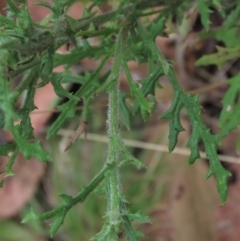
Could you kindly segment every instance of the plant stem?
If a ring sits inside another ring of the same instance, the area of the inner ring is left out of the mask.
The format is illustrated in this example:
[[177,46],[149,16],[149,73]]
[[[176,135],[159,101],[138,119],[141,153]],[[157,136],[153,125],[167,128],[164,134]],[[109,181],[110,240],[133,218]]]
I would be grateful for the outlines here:
[[108,115],[107,123],[108,127],[108,134],[110,141],[109,141],[107,162],[114,167],[107,173],[105,181],[106,185],[107,197],[107,208],[108,222],[111,228],[111,231],[108,236],[106,240],[112,241],[117,240],[118,232],[118,228],[120,221],[120,205],[121,187],[119,179],[119,172],[118,167],[120,160],[120,151],[119,144],[120,137],[119,126],[120,122],[119,115],[119,73],[121,69],[123,60],[123,56],[126,36],[128,29],[127,25],[119,31],[115,52],[115,59],[112,70],[110,76],[109,94]]
[[[115,227],[118,225],[120,212],[119,207],[120,193],[119,174],[118,170],[119,156],[119,152],[117,144],[117,141],[119,137],[119,108],[118,110],[119,102],[119,92],[118,88],[119,88],[118,80],[115,80],[112,84],[109,94],[109,98],[108,121],[108,127],[109,125],[108,133],[110,141],[109,143],[108,158],[107,162],[113,165],[112,171],[109,171],[106,177],[106,186],[108,197],[108,209],[107,211],[108,215],[108,219],[110,226]],[[108,238],[109,241],[117,240],[117,232],[111,232]],[[118,228],[114,228],[115,230]]]
[[65,203],[58,207],[50,211],[44,213],[37,216],[36,219],[40,221],[44,221],[49,219],[53,217],[58,213],[62,211],[63,209],[67,209],[68,210],[75,205],[80,202],[80,203],[84,202],[91,192],[93,192],[98,185],[102,182],[105,176],[107,171],[111,168],[111,165],[105,165],[103,168],[91,181],[82,191],[67,204],[65,204]]
[[[171,3],[177,7],[184,2],[181,0],[143,0],[138,3],[130,4],[122,9],[119,13],[117,11],[113,11],[107,12],[101,15],[90,18],[85,19],[81,19],[77,21],[73,24],[67,26],[67,30],[71,28],[72,36],[74,36],[80,31],[86,31],[89,27],[92,23],[96,28],[101,26],[103,24],[112,20],[116,14],[120,14],[124,16],[130,15],[137,10],[144,10],[152,7],[156,7]],[[45,51],[50,48],[54,45],[54,49],[56,50],[63,45],[69,42],[69,33],[63,30],[63,25],[68,25],[67,17],[64,20],[64,15],[54,26],[49,28],[48,31],[52,33],[49,37],[44,39],[44,46],[42,41],[39,41],[39,43],[34,43],[34,52],[41,54]],[[21,66],[14,70],[9,71],[9,77],[11,78],[15,77],[19,75],[28,69],[40,63],[40,58]],[[27,42],[25,46],[23,46],[24,52],[25,54],[29,53],[33,53],[33,49],[31,49],[31,42]],[[14,43],[13,41],[12,46],[19,46],[18,42]],[[192,0],[186,0],[189,2]]]

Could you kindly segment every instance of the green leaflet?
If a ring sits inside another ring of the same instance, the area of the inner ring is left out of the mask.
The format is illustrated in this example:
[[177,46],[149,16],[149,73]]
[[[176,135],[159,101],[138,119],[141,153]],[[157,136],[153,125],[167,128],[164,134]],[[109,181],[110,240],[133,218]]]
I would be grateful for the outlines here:
[[139,211],[136,213],[124,212],[121,214],[128,216],[128,217],[130,220],[131,221],[138,221],[140,223],[151,223],[150,219],[148,219],[150,218],[144,215]]
[[197,6],[201,16],[201,20],[203,25],[206,30],[209,30],[209,26],[211,22],[209,18],[209,14],[212,12],[209,8],[209,1],[205,0],[197,0]]
[[180,120],[180,112],[184,104],[183,103],[181,99],[181,93],[177,92],[175,92],[175,95],[171,108],[163,114],[160,118],[161,119],[167,119],[170,121],[169,132],[169,150],[170,152],[173,151],[177,143],[178,137],[178,135],[180,132],[185,130],[182,126]]
[[224,43],[226,48],[232,48],[238,46],[239,46],[239,39],[238,32],[238,28],[234,26],[234,27],[229,28],[225,27],[219,29],[211,30],[207,31],[209,32],[204,32],[199,36],[203,39],[212,38],[214,38]]
[[57,12],[54,6],[46,2],[37,2],[33,4],[37,5],[42,6],[49,9],[53,12],[53,15],[54,13],[56,17],[57,16]]
[[151,26],[150,27],[150,37],[154,42],[156,38],[156,37],[161,34],[163,34],[161,33],[165,30],[166,26],[165,28],[166,19],[167,18],[163,17],[159,19],[158,22],[152,22]]
[[127,77],[131,93],[137,100],[139,104],[141,111],[142,116],[145,121],[149,113],[150,113],[152,108],[154,104],[155,103],[148,103],[143,94],[138,86],[138,84],[134,82],[131,76],[130,72],[126,63],[127,62],[123,62],[123,67]]
[[228,171],[224,169],[219,160],[216,149],[219,142],[219,137],[212,135],[203,122],[200,116],[201,108],[198,102],[198,96],[192,96],[183,92],[178,82],[172,69],[169,70],[168,78],[175,92],[174,100],[170,109],[163,114],[160,118],[169,119],[170,123],[169,140],[169,150],[172,151],[176,145],[178,133],[183,130],[180,121],[179,115],[182,107],[185,107],[189,115],[193,130],[192,134],[188,143],[187,142],[187,146],[191,148],[191,154],[189,160],[189,164],[192,164],[199,156],[199,149],[198,144],[201,139],[204,144],[207,157],[209,158],[210,166],[209,172],[206,177],[207,178],[214,174],[217,180],[218,191],[220,195],[221,203],[222,204],[226,201],[227,195],[227,178],[231,175]]
[[[216,153],[216,140],[215,142],[214,138],[209,138],[210,136],[202,136],[205,146],[205,150],[210,162],[210,167],[208,172],[206,176],[206,180],[207,179],[213,174],[215,174],[217,182],[217,186],[219,194],[220,194],[221,204],[222,205],[224,204],[227,198],[227,193],[228,189],[227,182],[228,179],[231,175],[231,173],[226,170],[221,164]],[[208,132],[207,135],[209,135],[210,134],[208,130]]]
[[38,84],[38,87],[42,87],[46,85],[48,83],[53,70],[53,60],[54,50],[53,46],[49,48],[47,53],[45,57],[43,57],[43,59],[41,63],[40,74],[40,76],[42,80],[42,82]]
[[16,144],[14,141],[13,143],[0,145],[0,155],[3,156],[8,156],[9,153],[13,151],[14,151],[15,147],[16,149]]
[[81,47],[81,46],[79,47],[71,52],[72,53],[62,55],[55,53],[54,58],[54,67],[56,67],[60,65],[66,64],[67,69],[68,68],[74,64],[78,63],[81,60],[87,57],[89,58],[90,57],[98,58],[103,55],[106,54],[106,50],[104,48],[100,47],[93,47],[89,48]]
[[61,111],[61,113],[55,122],[53,123],[48,131],[47,135],[47,139],[48,139],[57,133],[58,130],[60,129],[67,119],[72,118],[75,116],[75,108],[78,102],[81,98],[90,96],[93,93],[97,90],[99,86],[99,82],[97,77],[100,72],[104,66],[109,57],[108,54],[102,61],[98,68],[97,69],[93,74],[87,74],[87,72],[86,71],[85,81],[84,83],[77,92],[73,95],[75,97],[71,97],[68,102],[58,107]]
[[137,169],[146,168],[146,166],[140,161],[131,154],[124,145],[122,141],[120,140],[119,139],[117,145],[120,151],[122,161],[120,161],[119,166],[120,167],[125,166],[123,165],[128,165],[130,164],[136,167]]
[[238,73],[237,75],[232,78],[228,80],[228,82],[230,85],[230,86],[224,97],[222,101],[223,105],[219,121],[220,125],[220,127],[224,127],[227,123],[229,121],[233,119],[232,116],[234,113],[234,112],[238,110],[238,108],[236,108],[236,101],[240,102],[239,101],[240,85],[240,74]]
[[240,118],[239,120],[240,112],[240,101],[238,101],[238,104],[237,104],[235,109],[231,116],[229,116],[230,118],[222,127],[222,128],[219,134],[219,138],[223,138],[224,137],[228,134],[233,130],[237,128],[240,123]]
[[[164,74],[163,71],[164,70],[160,67],[156,67],[154,72],[153,72],[146,78],[141,81],[142,86],[141,91],[146,98],[150,93],[150,95],[155,96],[155,87],[158,82],[159,78]],[[136,101],[134,102],[133,113],[136,114],[139,109],[139,103]]]
[[[152,58],[159,63],[159,64],[163,70],[164,74],[167,75],[169,71],[170,66],[156,45],[151,38],[151,33],[148,33],[144,27],[139,23],[138,23],[137,27],[139,35],[140,35],[143,41],[144,45],[144,47],[147,51],[147,53],[151,53],[150,58]],[[162,25],[164,24],[164,19],[160,19],[159,23]]]
[[203,56],[198,60],[195,62],[196,66],[204,66],[212,64],[216,64],[219,68],[220,67],[226,62],[229,60],[236,58],[238,58],[240,55],[240,47],[229,48],[225,48],[218,46],[216,46],[216,48],[218,52],[213,54]]
[[[149,221],[148,217],[143,216],[141,215],[143,214],[139,213],[141,217],[140,219],[138,214],[133,217],[130,216],[133,215],[134,215],[129,212],[126,207],[126,201],[123,200],[123,198],[121,198],[120,205],[121,216],[123,224],[126,234],[128,240],[133,241],[137,241],[144,236],[143,234],[134,230],[131,223],[130,219],[139,219],[144,222],[144,221],[149,222]],[[138,217],[136,217],[137,215]]]
[[12,0],[7,0],[8,5],[12,12],[14,12],[17,16],[20,12],[20,11],[16,6]]
[[50,80],[50,81],[52,84],[54,88],[54,90],[57,96],[62,97],[66,97],[70,99],[71,100],[75,101],[79,101],[79,98],[71,94],[65,89],[64,89],[60,83],[62,79],[61,75],[55,74],[53,74]]
[[185,145],[191,149],[191,152],[188,162],[190,165],[194,163],[196,160],[196,159],[200,158],[199,148],[198,148],[200,140],[201,140],[201,136],[200,138],[198,131],[196,130],[197,126],[197,123],[193,125],[192,133],[188,142],[188,143]]
[[[74,117],[75,115],[75,108],[78,102],[78,101],[70,99],[68,102],[57,107],[61,112],[58,118],[57,119],[51,126],[47,133],[47,139],[51,138],[52,136],[56,134],[61,127],[62,127],[66,120]],[[78,95],[80,91],[79,91],[73,96],[77,97],[80,96]]]
[[15,23],[10,19],[0,14],[0,20],[1,26],[3,24],[5,28],[11,28],[15,29],[17,27]]
[[30,159],[30,157],[35,156],[39,161],[43,162],[50,161],[51,159],[50,155],[45,151],[42,148],[40,141],[35,141],[37,142],[30,143],[25,139],[23,137],[20,131],[20,127],[21,126],[17,125],[12,128],[12,133],[16,142],[23,154],[26,159]]

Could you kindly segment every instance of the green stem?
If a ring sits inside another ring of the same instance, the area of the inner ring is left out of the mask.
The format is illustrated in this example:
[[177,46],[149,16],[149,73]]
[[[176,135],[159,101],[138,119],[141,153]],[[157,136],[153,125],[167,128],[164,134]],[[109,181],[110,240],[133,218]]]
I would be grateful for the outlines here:
[[84,202],[90,193],[94,191],[97,186],[102,182],[105,176],[107,171],[109,171],[110,168],[111,170],[111,165],[105,165],[103,169],[99,172],[85,188],[75,197],[67,204],[65,204],[65,203],[54,209],[48,212],[38,215],[36,219],[40,221],[44,221],[49,219],[53,217],[57,214],[61,212],[62,212],[63,209],[67,209],[68,210],[72,208],[75,205],[80,202]]
[[[122,9],[120,12],[114,11],[108,12],[101,15],[90,18],[85,19],[81,19],[73,24],[69,24],[67,28],[71,28],[72,34],[73,36],[80,31],[86,31],[89,27],[91,23],[97,28],[103,24],[112,20],[116,14],[120,14],[124,16],[130,15],[138,10],[144,10],[153,7],[161,6],[167,4],[169,5],[173,3],[176,7],[182,4],[183,0],[143,0],[133,6],[135,4],[130,4]],[[44,39],[44,42],[39,40],[39,43],[34,43],[34,49],[31,44],[33,43],[29,42],[24,46],[22,46],[24,53],[28,55],[28,54],[32,55],[33,52],[42,53],[54,45],[54,49],[56,50],[63,45],[69,42],[69,34],[67,31],[63,31],[63,25],[57,23],[53,26],[48,29],[51,34]],[[40,63],[40,58],[30,63],[23,65],[15,70],[9,71],[9,77],[11,78],[15,77],[19,75],[28,69]],[[68,20],[67,19],[59,18],[59,22],[64,24]],[[20,49],[20,46],[18,42],[11,44],[14,46],[18,46],[18,49]],[[192,0],[186,0],[190,2]]]
[[[113,165],[113,170],[109,171],[106,177],[106,185],[108,197],[108,211],[107,209],[109,225],[116,231],[119,222],[120,214],[119,205],[120,197],[119,170],[118,172],[119,154],[119,150],[117,145],[117,141],[119,138],[119,108],[118,110],[119,102],[119,88],[118,79],[112,83],[111,88],[109,94],[109,98],[108,121],[108,127],[109,125],[108,133],[110,141],[109,144],[108,157],[107,162]],[[117,232],[110,232],[108,239],[109,241],[113,241],[117,239]]]
[[107,121],[108,129],[108,135],[110,140],[109,142],[107,163],[113,165],[113,167],[106,176],[107,205],[108,222],[110,227],[111,227],[111,231],[108,233],[107,240],[112,241],[117,240],[118,234],[118,228],[120,221],[120,205],[121,187],[119,179],[119,172],[118,168],[120,160],[120,149],[118,144],[120,139],[119,124],[120,124],[119,113],[119,73],[122,67],[124,49],[125,45],[126,36],[128,29],[127,25],[120,30],[118,37],[115,52],[115,59],[111,73],[109,77],[109,94],[108,117]]

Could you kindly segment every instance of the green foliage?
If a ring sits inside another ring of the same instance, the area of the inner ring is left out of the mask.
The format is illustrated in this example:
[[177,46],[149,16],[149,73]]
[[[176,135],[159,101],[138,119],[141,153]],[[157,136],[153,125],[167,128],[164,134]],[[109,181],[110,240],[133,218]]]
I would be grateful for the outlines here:
[[[49,231],[52,237],[62,225],[69,210],[75,205],[82,202],[103,182],[103,192],[107,200],[107,204],[103,229],[92,239],[97,241],[117,240],[119,232],[123,230],[129,240],[139,240],[142,235],[133,229],[131,222],[135,220],[139,222],[149,222],[148,218],[139,212],[131,213],[127,208],[119,177],[121,173],[120,167],[131,164],[137,168],[143,168],[144,164],[131,155],[122,142],[119,126],[120,118],[129,130],[131,125],[131,115],[140,112],[145,122],[154,108],[155,96],[155,90],[161,76],[167,77],[174,91],[174,99],[170,108],[159,118],[169,120],[169,152],[173,151],[178,141],[179,132],[184,131],[180,119],[181,109],[186,108],[192,127],[192,133],[187,145],[191,150],[188,164],[192,164],[200,157],[199,150],[199,143],[203,142],[210,165],[206,179],[215,174],[217,185],[222,205],[227,199],[227,179],[231,174],[222,167],[217,155],[217,148],[222,138],[239,125],[239,103],[238,99],[239,87],[238,75],[229,80],[230,87],[223,101],[223,109],[220,120],[222,129],[219,135],[213,135],[201,119],[201,107],[198,102],[198,96],[191,96],[183,91],[173,71],[173,64],[166,60],[155,43],[156,36],[164,36],[166,23],[172,13],[176,13],[179,20],[183,18],[182,13],[186,7],[196,3],[201,16],[202,23],[208,33],[204,36],[220,36],[220,32],[209,32],[211,7],[215,8],[222,12],[222,0],[206,1],[154,0],[122,1],[113,11],[98,15],[91,9],[101,6],[104,0],[95,0],[89,7],[85,7],[83,19],[75,20],[68,16],[66,10],[76,1],[70,0],[54,1],[54,5],[41,1],[36,4],[50,9],[52,13],[45,23],[34,23],[29,14],[25,1],[7,0],[8,4],[7,12],[11,19],[0,15],[0,127],[11,132],[14,138],[14,143],[0,145],[0,155],[9,156],[5,177],[13,174],[12,168],[18,151],[22,152],[26,159],[34,156],[41,162],[51,161],[51,157],[42,147],[41,143],[35,138],[29,115],[35,109],[34,102],[35,90],[51,82],[58,97],[69,99],[57,108],[62,112],[50,127],[47,134],[48,139],[56,135],[66,121],[74,117],[76,113],[76,107],[80,100],[84,100],[84,107],[81,118],[83,122],[87,122],[89,114],[89,104],[92,99],[103,92],[109,94],[107,120],[109,143],[106,163],[96,176],[74,197],[64,194],[59,195],[63,201],[61,205],[50,211],[42,214],[37,214],[31,209],[22,222],[27,222],[31,220],[45,221],[52,218]],[[239,46],[234,45],[238,42],[234,40],[224,48],[218,47],[218,53],[203,57],[195,64],[200,65],[216,64],[220,66],[228,60],[239,56]],[[82,77],[72,74],[68,69],[84,58],[89,58],[101,61],[96,70],[90,73],[86,72]],[[134,81],[127,63],[129,61],[148,64],[149,76],[139,81]],[[239,14],[239,6],[226,19],[222,32],[229,30],[228,35],[237,38],[235,22]],[[146,23],[141,18],[146,14],[145,10],[165,5],[165,9],[160,10],[154,20]],[[127,77],[130,93],[120,92],[119,83],[120,73],[122,69]],[[56,54],[57,49],[70,42],[75,46],[67,55]],[[82,84],[74,94],[70,93],[63,87],[63,83],[77,83]],[[11,85],[11,81],[21,75],[23,80],[15,89]],[[53,73],[53,68],[60,65],[64,65],[65,73]],[[17,110],[17,100],[26,92],[23,106]],[[94,37],[98,37],[98,45],[94,47],[88,39]],[[111,70],[105,71],[106,63],[113,58]],[[128,105],[127,98],[132,102],[133,106]]]

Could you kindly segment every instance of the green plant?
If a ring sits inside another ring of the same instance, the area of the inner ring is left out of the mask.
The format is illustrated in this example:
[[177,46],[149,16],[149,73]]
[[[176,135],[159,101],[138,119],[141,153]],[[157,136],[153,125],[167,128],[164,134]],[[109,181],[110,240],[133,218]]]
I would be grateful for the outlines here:
[[[131,225],[131,221],[148,222],[148,218],[140,213],[130,213],[127,208],[127,202],[122,192],[120,177],[121,167],[130,164],[140,168],[144,168],[144,164],[132,156],[122,142],[120,132],[120,121],[130,130],[131,115],[139,112],[145,121],[151,113],[155,103],[154,88],[159,87],[158,79],[165,74],[171,84],[174,91],[174,98],[171,108],[159,118],[169,120],[169,151],[173,151],[177,143],[179,133],[184,130],[180,121],[180,113],[183,107],[187,110],[192,127],[192,133],[187,145],[191,150],[188,164],[192,164],[200,157],[199,150],[199,143],[203,142],[210,165],[206,179],[215,174],[222,205],[226,201],[227,193],[227,179],[231,174],[222,167],[217,155],[217,148],[222,138],[238,126],[239,103],[235,105],[238,92],[238,84],[235,77],[230,80],[231,87],[223,100],[224,106],[220,120],[222,129],[219,135],[213,135],[201,119],[201,107],[198,102],[198,96],[192,96],[184,92],[175,76],[173,69],[173,64],[165,59],[155,43],[156,36],[165,34],[166,22],[172,15],[176,15],[180,24],[183,19],[184,9],[196,3],[200,13],[203,26],[208,30],[210,23],[209,16],[211,12],[210,7],[214,8],[224,16],[225,1],[215,0],[210,1],[172,0],[140,0],[136,1],[124,0],[117,4],[116,10],[98,15],[93,11],[93,7],[99,7],[106,1],[102,0],[93,0],[90,6],[84,8],[83,18],[76,20],[67,15],[67,10],[76,0],[55,0],[53,5],[42,1],[35,4],[43,6],[51,10],[51,14],[49,18],[38,24],[33,22],[29,14],[25,0],[7,0],[8,4],[7,12],[8,18],[0,15],[1,27],[0,40],[1,44],[0,55],[0,127],[10,131],[14,138],[15,142],[0,146],[0,154],[10,156],[5,172],[5,177],[13,175],[12,166],[19,151],[28,159],[32,156],[43,162],[50,161],[51,157],[42,147],[40,142],[35,139],[29,116],[31,111],[35,109],[34,102],[35,91],[50,82],[53,86],[56,93],[60,98],[66,97],[69,101],[57,107],[62,111],[57,119],[48,130],[47,138],[53,137],[60,129],[67,120],[75,116],[75,108],[80,100],[84,99],[84,109],[81,117],[84,122],[88,122],[89,108],[92,98],[104,92],[108,94],[108,113],[107,122],[109,141],[107,158],[105,164],[96,176],[74,197],[64,194],[59,195],[63,201],[62,205],[48,212],[41,214],[36,214],[32,209],[22,221],[36,220],[44,221],[52,218],[50,232],[52,236],[57,232],[69,210],[77,203],[84,202],[88,195],[98,188],[99,184],[104,181],[104,185],[97,190],[105,195],[107,201],[107,205],[104,225],[102,231],[95,236],[92,240],[117,240],[119,232],[123,229],[129,240],[139,240],[142,234],[135,231]],[[91,58],[102,61],[94,72],[79,77],[70,72],[69,68],[84,58]],[[217,59],[223,50],[219,47],[219,54],[205,57],[199,60],[197,64],[206,64],[224,62],[229,59],[238,57],[238,48],[233,40],[233,45],[223,51],[229,55]],[[148,77],[140,81],[141,86],[133,80],[127,62],[131,60],[148,64]],[[127,77],[130,93],[123,93],[119,88],[119,73],[123,69]],[[73,95],[63,88],[62,84],[68,82],[68,78],[82,85]],[[238,7],[226,19],[222,32],[230,27],[236,22]],[[56,50],[63,45],[68,45],[70,41],[75,48],[65,55],[57,54]],[[21,82],[14,90],[11,85],[11,81],[20,75],[24,76]],[[16,104],[19,98],[26,91],[23,108],[17,109]],[[102,74],[107,61],[113,57],[112,69]],[[60,65],[65,65],[65,73],[53,73],[53,68]],[[93,37],[98,37],[99,43],[94,47],[88,39]],[[229,105],[237,109],[229,114],[225,112]],[[155,18],[151,21],[145,17],[156,13]],[[127,105],[126,98],[130,98],[133,102],[132,106]],[[151,9],[164,5],[164,8]],[[14,124],[19,118],[20,124]],[[217,37],[217,33],[212,34]]]

